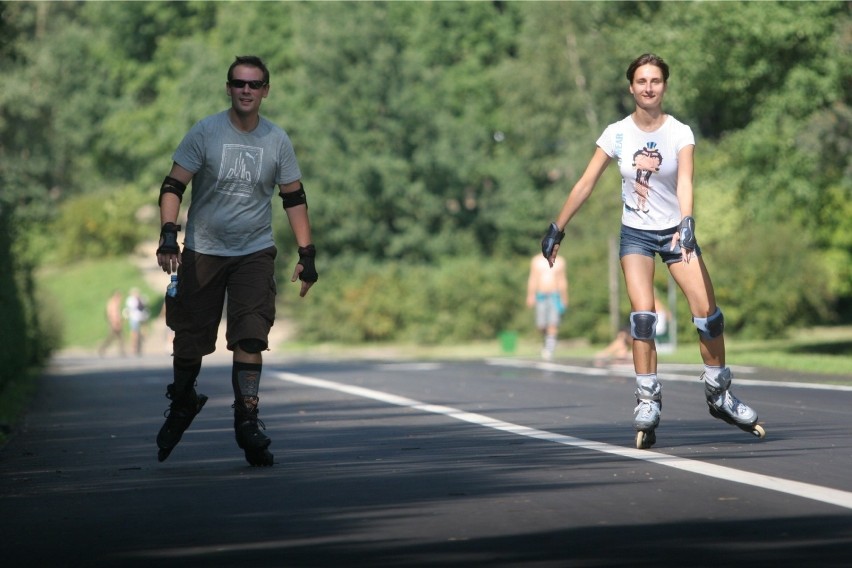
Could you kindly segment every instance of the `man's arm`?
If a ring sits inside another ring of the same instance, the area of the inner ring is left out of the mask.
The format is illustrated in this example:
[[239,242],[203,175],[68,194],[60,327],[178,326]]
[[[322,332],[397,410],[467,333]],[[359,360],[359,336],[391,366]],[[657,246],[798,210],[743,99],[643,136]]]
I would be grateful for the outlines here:
[[193,173],[173,162],[170,172],[165,179],[161,188],[159,200],[161,227],[161,232],[157,257],[158,264],[168,275],[176,271],[181,262],[179,247],[177,251],[169,250],[163,250],[163,244],[167,245],[167,249],[177,246],[176,228],[183,192],[193,177]]
[[314,263],[315,249],[313,245],[306,196],[300,179],[296,181],[279,185],[280,194],[282,198],[289,223],[299,249],[300,259],[295,268],[291,281],[301,280],[300,296],[304,297],[317,279]]
[[[306,201],[302,203],[288,207],[285,202],[285,211],[298,246],[301,247],[306,247],[312,243],[311,231],[308,213],[308,209]],[[279,184],[280,194],[284,200],[299,193],[305,191],[300,179],[295,181],[287,184]]]

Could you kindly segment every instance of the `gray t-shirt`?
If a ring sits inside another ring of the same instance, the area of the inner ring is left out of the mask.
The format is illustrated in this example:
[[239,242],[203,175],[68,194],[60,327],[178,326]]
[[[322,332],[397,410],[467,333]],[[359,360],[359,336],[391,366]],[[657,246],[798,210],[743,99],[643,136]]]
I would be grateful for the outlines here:
[[250,133],[241,132],[230,123],[227,110],[207,117],[194,125],[181,142],[173,157],[174,162],[193,174],[190,204],[185,232],[185,246],[193,251],[218,256],[235,256],[249,254],[274,245],[271,223],[271,200],[278,184],[286,184],[301,179],[301,174],[292,144],[285,131],[261,116],[257,127]]

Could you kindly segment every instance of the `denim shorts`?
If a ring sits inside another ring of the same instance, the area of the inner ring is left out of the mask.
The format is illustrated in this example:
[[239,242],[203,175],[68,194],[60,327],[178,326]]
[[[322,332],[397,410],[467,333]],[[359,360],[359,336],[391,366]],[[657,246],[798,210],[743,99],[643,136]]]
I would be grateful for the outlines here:
[[[621,229],[619,258],[621,258],[629,254],[639,254],[653,258],[657,253],[667,265],[681,261],[681,248],[679,243],[671,250],[672,237],[678,232],[678,226],[661,230],[652,230],[638,229],[622,225]],[[695,255],[700,257],[701,251],[696,241]]]

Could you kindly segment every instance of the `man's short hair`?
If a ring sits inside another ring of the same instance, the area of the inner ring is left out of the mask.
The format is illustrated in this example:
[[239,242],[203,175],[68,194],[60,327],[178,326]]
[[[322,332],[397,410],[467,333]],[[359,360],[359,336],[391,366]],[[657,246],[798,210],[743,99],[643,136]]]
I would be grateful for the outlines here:
[[255,67],[261,70],[263,74],[263,79],[264,83],[269,84],[270,76],[268,69],[260,57],[250,55],[245,56],[236,56],[235,61],[229,66],[227,78],[229,84],[233,78],[232,74],[234,68],[239,65],[243,65]]

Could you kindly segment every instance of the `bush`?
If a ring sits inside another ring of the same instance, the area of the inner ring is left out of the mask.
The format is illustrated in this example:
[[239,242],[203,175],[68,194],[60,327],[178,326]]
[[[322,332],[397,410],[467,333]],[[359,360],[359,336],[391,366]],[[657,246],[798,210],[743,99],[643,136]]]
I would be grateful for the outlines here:
[[[537,335],[533,311],[524,305],[530,258],[492,259],[475,258],[446,258],[434,266],[388,262],[354,261],[339,262],[325,269],[319,265],[320,279],[307,298],[284,306],[284,311],[295,317],[302,340],[350,343],[364,342],[411,342],[434,345],[497,338],[501,331],[511,330],[529,338]],[[606,246],[604,242],[603,251],[595,249],[568,251],[569,279],[571,303],[560,332],[561,337],[583,337],[606,342],[610,339],[607,277]]]
[[726,330],[746,338],[767,338],[784,337],[790,329],[830,319],[827,307],[832,300],[828,285],[829,278],[815,247],[809,245],[804,238],[805,233],[791,226],[765,224],[760,226],[743,226],[737,238],[718,243],[712,251],[707,251],[707,262],[714,284],[718,303],[725,312]]
[[36,368],[44,362],[58,343],[56,332],[57,324],[54,317],[57,313],[42,303],[35,282],[32,265],[21,260],[17,254],[18,243],[15,218],[11,207],[0,203],[0,392],[6,382],[32,368]]
[[360,342],[365,341],[408,341],[426,344],[443,344],[474,339],[493,338],[513,323],[516,313],[523,310],[526,264],[516,261],[483,261],[476,259],[448,259],[435,266],[364,262],[341,263],[324,271],[320,268],[320,282],[312,288],[308,299],[301,301],[290,309],[301,329],[301,338],[310,341]]
[[63,205],[51,232],[59,237],[55,250],[58,262],[64,262],[113,256],[131,253],[144,238],[155,236],[159,220],[156,201],[132,188],[126,188],[108,192],[88,193],[70,198]]
[[[319,267],[321,279],[306,298],[291,308],[304,341],[364,342],[389,342],[396,341],[437,344],[497,338],[500,332],[508,329],[526,337],[535,336],[534,315],[524,304],[529,258],[498,259],[478,258],[446,258],[434,266],[372,261],[335,261],[326,269]],[[747,338],[768,338],[784,336],[785,330],[826,320],[831,300],[823,262],[794,227],[765,225],[760,227],[743,226],[737,237],[702,246],[716,292],[717,301],[725,313],[727,333]],[[560,338],[584,338],[596,344],[611,340],[608,246],[605,239],[576,239],[563,252],[568,268],[569,306],[560,329]],[[687,302],[678,289],[676,310],[679,342],[698,341]],[[618,328],[627,324],[630,308],[619,266],[617,276],[619,288]],[[668,269],[658,260],[654,281],[661,292],[667,288]]]

